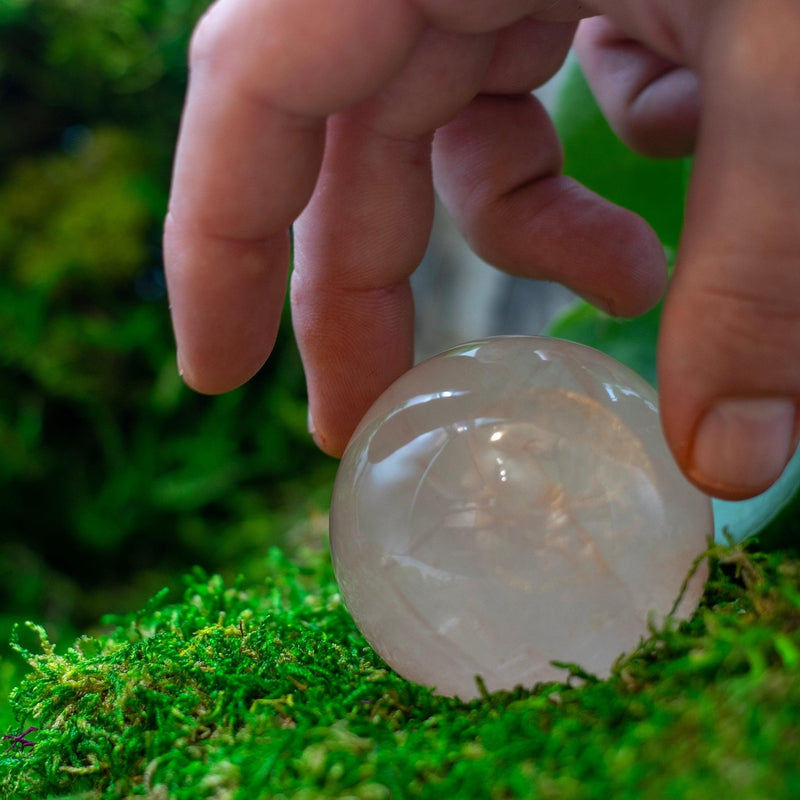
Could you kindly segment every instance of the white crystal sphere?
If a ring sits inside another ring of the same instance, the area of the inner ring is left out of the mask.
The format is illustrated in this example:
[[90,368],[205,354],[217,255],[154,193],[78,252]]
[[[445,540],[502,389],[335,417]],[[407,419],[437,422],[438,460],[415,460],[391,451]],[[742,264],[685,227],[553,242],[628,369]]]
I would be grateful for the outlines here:
[[[475,676],[481,676],[490,691],[566,677],[551,661],[571,662],[605,677],[618,657],[648,635],[648,619],[659,622],[670,612],[692,564],[714,532],[710,501],[681,475],[662,436],[655,391],[635,373],[608,356],[582,345],[541,337],[501,337],[465,344],[421,363],[394,383],[369,410],[350,442],[339,467],[331,509],[331,544],[334,567],[345,604],[366,638],[389,665],[409,680],[436,687],[438,693],[469,699],[479,694]],[[707,573],[701,568],[689,584],[675,616],[686,617],[696,609]]]

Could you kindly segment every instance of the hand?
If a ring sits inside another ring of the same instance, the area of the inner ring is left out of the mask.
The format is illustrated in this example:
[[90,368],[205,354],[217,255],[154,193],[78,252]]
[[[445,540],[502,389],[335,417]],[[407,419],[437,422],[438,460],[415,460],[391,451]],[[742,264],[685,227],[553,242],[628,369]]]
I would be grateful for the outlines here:
[[[294,322],[308,377],[310,408],[320,446],[337,455],[373,398],[411,364],[411,301],[407,278],[422,255],[431,221],[431,143],[438,190],[475,248],[490,261],[518,274],[558,279],[617,313],[632,314],[652,306],[664,287],[664,266],[659,244],[640,220],[557,175],[561,156],[550,123],[528,91],[554,72],[566,52],[582,3],[526,0],[456,2],[452,0],[339,0],[329,13],[296,0],[220,0],[197,29],[192,50],[192,77],[176,159],[172,201],[165,236],[168,277],[180,362],[187,382],[202,391],[224,391],[244,381],[260,367],[274,341],[286,278],[288,227],[298,216],[292,295]],[[694,68],[703,91],[702,125],[684,246],[666,313],[660,354],[664,423],[678,460],[698,484],[728,497],[752,495],[776,478],[795,439],[794,408],[800,374],[791,357],[800,337],[791,222],[799,208],[793,140],[798,72],[788,43],[799,24],[790,0],[767,0],[756,15],[745,0],[707,4],[599,0],[593,5],[670,61]],[[598,76],[601,103],[616,105],[618,125],[640,132],[636,110]]]
[[700,487],[723,498],[740,499],[766,489],[779,475],[798,443],[797,401],[800,386],[800,164],[796,131],[800,122],[800,60],[795,45],[800,28],[800,7],[786,0],[764,2],[664,3],[609,2],[607,11],[617,14],[615,20],[597,18],[583,22],[575,44],[597,98],[616,132],[634,148],[650,156],[696,154],[681,247],[662,322],[659,351],[659,383],[664,429],[680,464]]

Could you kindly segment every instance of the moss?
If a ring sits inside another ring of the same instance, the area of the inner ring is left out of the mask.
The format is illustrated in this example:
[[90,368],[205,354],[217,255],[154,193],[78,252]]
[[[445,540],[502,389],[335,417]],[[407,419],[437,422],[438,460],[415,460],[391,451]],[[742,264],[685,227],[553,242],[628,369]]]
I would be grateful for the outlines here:
[[109,634],[83,638],[63,654],[57,654],[40,628],[41,653],[23,652],[32,670],[11,696],[18,734],[33,724],[36,746],[21,752],[18,747],[0,757],[0,784],[6,797],[294,798],[349,797],[379,800],[398,797],[565,798],[705,798],[725,791],[738,798],[796,798],[800,793],[800,562],[785,556],[718,547],[711,550],[712,574],[701,609],[691,622],[658,630],[633,653],[619,660],[609,680],[599,681],[575,668],[564,683],[489,695],[466,705],[405,681],[386,668],[357,632],[338,595],[328,560],[319,553],[297,567],[275,549],[269,557],[270,579],[256,589],[196,571],[187,577],[183,600],[172,604],[161,592],[139,613],[115,620]]

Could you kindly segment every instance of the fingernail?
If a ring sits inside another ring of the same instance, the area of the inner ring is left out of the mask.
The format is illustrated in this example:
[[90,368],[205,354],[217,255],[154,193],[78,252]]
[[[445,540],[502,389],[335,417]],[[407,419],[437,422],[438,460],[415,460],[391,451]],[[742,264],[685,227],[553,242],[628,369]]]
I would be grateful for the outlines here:
[[307,411],[307,426],[309,433],[312,437],[312,438],[316,436],[316,428],[311,414],[310,407]]
[[690,477],[719,496],[735,499],[751,496],[767,489],[782,473],[792,454],[795,419],[795,401],[788,398],[759,398],[755,399],[728,399],[719,402],[706,413],[696,432],[689,470]]

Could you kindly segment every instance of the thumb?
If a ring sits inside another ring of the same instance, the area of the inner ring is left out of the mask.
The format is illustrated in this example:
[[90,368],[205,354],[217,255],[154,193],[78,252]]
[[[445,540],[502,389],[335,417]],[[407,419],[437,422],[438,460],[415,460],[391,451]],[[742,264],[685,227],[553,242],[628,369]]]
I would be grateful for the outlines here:
[[659,351],[659,380],[665,433],[682,468],[699,487],[719,497],[738,500],[761,492],[777,479],[796,447],[798,399],[800,395],[800,73],[800,7],[792,0],[764,0],[757,4],[746,1],[717,4],[726,14],[717,13],[702,49],[700,74],[703,108],[697,151],[678,263],[665,308]]

